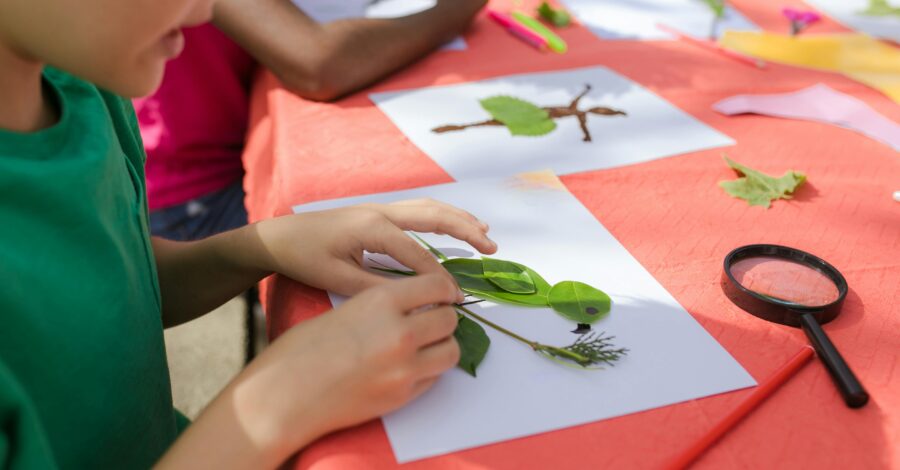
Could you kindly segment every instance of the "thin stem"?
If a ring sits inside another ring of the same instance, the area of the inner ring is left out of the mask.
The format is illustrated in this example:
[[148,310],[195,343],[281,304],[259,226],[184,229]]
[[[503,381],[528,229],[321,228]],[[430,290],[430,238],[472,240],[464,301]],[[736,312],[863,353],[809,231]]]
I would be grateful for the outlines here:
[[504,124],[497,120],[493,119],[480,122],[465,124],[453,124],[437,127],[432,129],[432,132],[440,134],[443,133],[457,131],[461,131],[469,128],[491,126],[503,126]]
[[448,257],[438,250],[429,244],[418,235],[414,232],[409,232],[410,234],[426,247],[433,254],[443,262],[448,260]]
[[513,332],[490,321],[475,313],[461,305],[457,304],[455,307],[482,323],[487,325],[496,330],[510,337],[526,344],[536,350],[540,347],[539,343],[527,339]]
[[525,338],[484,318],[456,303],[457,312],[464,312],[476,320],[514,339],[530,346],[533,350],[558,363],[558,359],[563,359],[573,362],[582,368],[590,369],[590,365],[605,363],[610,365],[628,353],[626,348],[614,349],[610,341],[614,337],[605,337],[591,333],[581,336],[571,345],[564,347],[549,346]]

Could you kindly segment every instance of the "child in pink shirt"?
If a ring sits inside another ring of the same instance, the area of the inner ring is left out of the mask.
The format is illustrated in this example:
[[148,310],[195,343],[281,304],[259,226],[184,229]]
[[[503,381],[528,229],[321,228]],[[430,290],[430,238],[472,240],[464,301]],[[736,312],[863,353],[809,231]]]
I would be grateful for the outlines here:
[[248,121],[249,89],[255,66],[254,59],[212,25],[208,24],[185,31],[185,49],[180,57],[168,64],[163,84],[154,95],[134,101],[148,158],[146,166],[148,202],[151,212],[151,232],[177,240],[197,239],[246,224],[247,215],[243,205],[241,154]]
[[199,239],[246,224],[247,216],[243,203],[241,154],[248,123],[249,92],[257,60],[280,78],[285,87],[302,97],[315,100],[332,100],[366,86],[415,60],[456,35],[465,28],[486,0],[439,0],[434,8],[414,15],[393,19],[347,19],[319,25],[290,3],[279,0],[220,0],[215,6],[214,25],[204,25],[185,32],[186,46],[182,55],[168,65],[163,85],[153,96],[135,101],[148,158],[146,170],[152,234],[178,240]]

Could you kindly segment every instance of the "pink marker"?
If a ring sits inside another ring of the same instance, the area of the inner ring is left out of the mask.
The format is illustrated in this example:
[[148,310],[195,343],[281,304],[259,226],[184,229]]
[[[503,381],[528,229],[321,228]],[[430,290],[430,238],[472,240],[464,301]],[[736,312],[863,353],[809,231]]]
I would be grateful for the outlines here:
[[488,9],[487,11],[490,18],[504,28],[513,35],[532,46],[542,51],[546,50],[548,46],[547,40],[541,36],[526,28],[514,20],[509,16],[492,9]]

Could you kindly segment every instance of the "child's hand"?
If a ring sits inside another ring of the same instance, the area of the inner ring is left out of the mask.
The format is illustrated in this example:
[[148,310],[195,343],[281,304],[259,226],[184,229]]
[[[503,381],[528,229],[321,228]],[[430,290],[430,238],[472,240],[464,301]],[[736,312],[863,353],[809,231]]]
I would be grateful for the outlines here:
[[238,379],[224,395],[233,395],[233,408],[247,435],[265,449],[274,444],[286,456],[325,434],[380,416],[401,406],[428,389],[442,373],[459,362],[459,348],[453,336],[458,316],[449,304],[460,300],[457,286],[443,275],[429,274],[387,283],[362,292],[333,311],[299,324],[275,341]]
[[406,234],[406,230],[446,234],[467,242],[479,251],[488,254],[496,252],[496,244],[487,237],[488,226],[463,210],[436,201],[423,199],[385,205],[367,204],[332,210],[282,217],[261,222],[256,225],[264,253],[262,264],[266,270],[277,272],[309,285],[344,295],[351,295],[388,280],[362,267],[364,251],[387,254],[417,273],[441,273],[450,277],[430,253]]

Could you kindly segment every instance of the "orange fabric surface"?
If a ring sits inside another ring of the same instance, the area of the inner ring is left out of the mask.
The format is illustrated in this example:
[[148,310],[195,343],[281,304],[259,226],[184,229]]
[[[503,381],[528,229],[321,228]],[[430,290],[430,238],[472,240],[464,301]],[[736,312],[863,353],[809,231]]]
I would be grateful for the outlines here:
[[[859,410],[846,408],[820,361],[810,363],[697,462],[695,468],[900,468],[900,215],[900,206],[890,195],[900,188],[900,155],[883,144],[835,126],[757,116],[724,117],[711,110],[712,103],[735,94],[788,92],[820,82],[861,99],[893,120],[900,121],[900,107],[876,91],[838,75],[772,64],[762,72],[683,42],[602,41],[577,25],[561,32],[571,47],[567,55],[542,54],[525,46],[482,16],[467,35],[469,51],[436,53],[371,89],[333,104],[309,103],[284,91],[270,74],[261,75],[253,97],[253,126],[245,155],[247,203],[252,221],[288,213],[292,205],[311,201],[410,188],[453,181],[445,172],[417,148],[368,99],[366,93],[462,82],[516,73],[604,65],[645,86],[697,118],[737,140],[736,147],[697,152],[626,167],[563,176],[564,184],[758,381],[763,381],[793,356],[806,341],[801,330],[765,323],[730,304],[718,285],[723,258],[732,248],[749,243],[778,243],[807,250],[829,261],[845,275],[851,288],[842,314],[825,328],[871,394],[870,404]],[[470,469],[657,468],[694,441],[752,391],[744,390],[411,463],[403,468]],[[397,467],[380,420],[323,438],[301,453],[291,465],[303,469],[381,469]],[[769,211],[727,196],[715,183],[735,177],[720,157],[723,153],[756,169],[778,175],[790,168],[805,172],[810,179],[792,201],[776,201]],[[263,284],[263,298],[273,338],[300,321],[330,309],[326,294],[274,275]],[[800,2],[736,0],[732,3],[761,27],[774,31],[788,28],[779,11],[786,4],[804,8]],[[842,27],[826,19],[809,32],[843,31]],[[495,8],[506,9],[511,1],[493,1]]]

